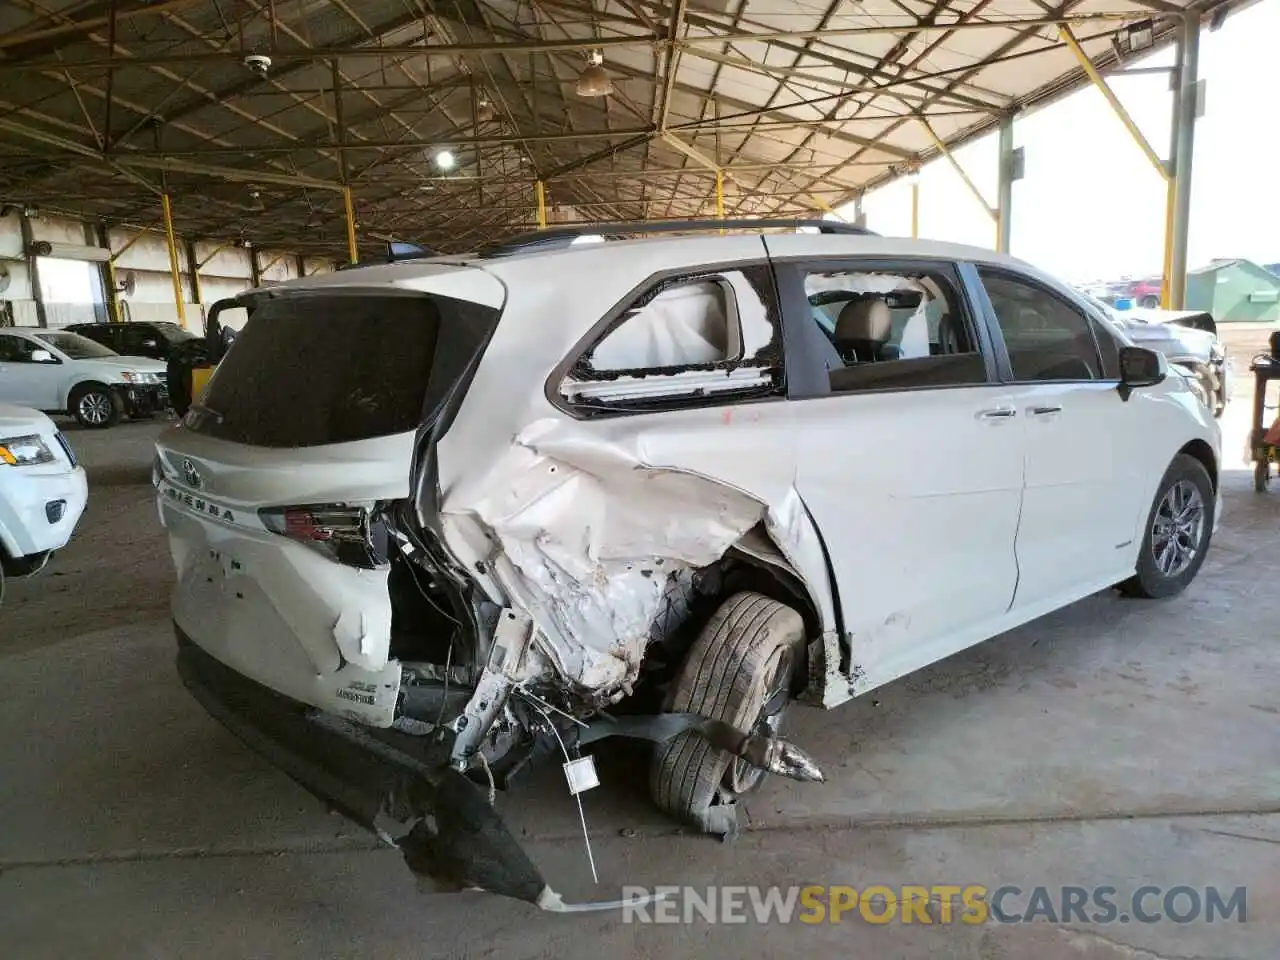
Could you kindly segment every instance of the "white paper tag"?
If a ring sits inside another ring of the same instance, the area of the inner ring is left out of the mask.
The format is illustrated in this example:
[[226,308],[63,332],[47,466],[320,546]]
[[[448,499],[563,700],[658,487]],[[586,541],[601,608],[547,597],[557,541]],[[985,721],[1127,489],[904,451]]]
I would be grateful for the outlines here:
[[576,795],[598,786],[600,782],[594,764],[593,758],[588,755],[562,764],[571,795]]

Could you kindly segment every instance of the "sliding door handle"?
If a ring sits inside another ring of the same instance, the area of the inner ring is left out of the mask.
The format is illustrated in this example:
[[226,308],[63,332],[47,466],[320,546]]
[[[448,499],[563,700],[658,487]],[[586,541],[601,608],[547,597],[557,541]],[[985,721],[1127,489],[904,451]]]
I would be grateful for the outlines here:
[[1059,405],[1047,405],[1045,406],[1035,406],[1028,408],[1028,414],[1035,416],[1043,416],[1060,413],[1063,408]]

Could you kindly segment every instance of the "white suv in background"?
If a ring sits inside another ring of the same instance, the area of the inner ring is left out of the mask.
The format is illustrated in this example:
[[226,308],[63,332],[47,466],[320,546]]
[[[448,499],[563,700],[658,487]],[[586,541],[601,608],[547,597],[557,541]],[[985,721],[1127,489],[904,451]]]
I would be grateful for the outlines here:
[[122,416],[143,416],[164,410],[168,403],[165,362],[141,357],[124,357],[80,335],[67,331],[19,328],[0,328],[0,402],[19,404],[48,412],[70,413],[85,427],[98,428],[113,426]]
[[35,410],[0,404],[0,581],[5,575],[20,576],[40,570],[51,554],[68,542],[86,505],[87,491],[85,472],[77,463],[71,448],[49,417]]
[[1029,265],[985,249],[875,236],[829,221],[804,234],[793,223],[713,221],[679,227],[727,234],[574,244],[575,231],[550,231],[475,255],[363,267],[257,290],[214,308],[247,310],[250,318],[182,425],[159,438],[155,480],[178,576],[173,602],[181,676],[209,711],[287,770],[366,822],[383,813],[402,823],[401,845],[412,868],[547,904],[546,887],[471,780],[506,782],[540,751],[569,752],[610,735],[654,740],[650,792],[661,809],[710,833],[732,832],[737,800],[758,785],[765,769],[808,781],[822,778],[812,760],[777,734],[788,701],[831,707],[1105,587],[1154,598],[1179,593],[1198,573],[1218,517],[1220,438],[1213,416],[1157,353],[1134,346],[1083,297]]

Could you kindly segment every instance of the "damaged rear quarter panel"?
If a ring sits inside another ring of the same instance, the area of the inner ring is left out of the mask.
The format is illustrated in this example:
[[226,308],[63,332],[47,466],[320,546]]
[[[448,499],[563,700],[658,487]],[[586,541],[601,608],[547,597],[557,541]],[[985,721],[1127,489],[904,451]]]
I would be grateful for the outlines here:
[[[577,421],[551,404],[544,393],[545,380],[624,292],[671,264],[669,248],[660,263],[646,264],[641,253],[620,268],[617,257],[597,258],[587,249],[564,254],[574,259],[572,271],[515,260],[493,266],[511,290],[506,312],[456,418],[439,445],[441,521],[451,551],[475,571],[480,561],[504,592],[495,601],[525,607],[537,628],[534,646],[544,665],[596,700],[607,701],[626,692],[634,680],[670,575],[712,563],[762,519],[807,583],[827,632],[835,622],[821,549],[794,486],[795,464],[789,405],[780,399]],[[597,281],[569,293],[546,283],[545,276],[591,276]],[[743,238],[742,258],[762,256],[759,238]],[[691,251],[691,264],[707,263]],[[715,256],[726,256],[720,239]]]

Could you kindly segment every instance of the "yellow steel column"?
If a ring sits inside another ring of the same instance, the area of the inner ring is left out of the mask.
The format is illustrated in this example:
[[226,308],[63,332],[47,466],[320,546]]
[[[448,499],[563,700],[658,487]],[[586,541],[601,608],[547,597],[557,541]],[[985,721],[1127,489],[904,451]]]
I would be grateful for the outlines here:
[[911,238],[919,238],[919,184],[918,175],[912,174],[910,178],[911,200]]
[[1177,194],[1177,178],[1169,178],[1167,182],[1164,239],[1164,250],[1162,267],[1161,300],[1161,308],[1166,309],[1173,309],[1173,271],[1176,198]]
[[358,248],[356,234],[356,226],[352,192],[349,186],[343,185],[343,193],[347,232],[347,237],[350,263],[358,263]]
[[1093,84],[1105,98],[1113,111],[1152,165],[1167,184],[1167,192],[1162,284],[1162,305],[1167,307],[1171,301],[1173,260],[1174,256],[1174,217],[1176,190],[1176,180],[1142,133],[1140,129],[1085,53],[1067,23],[1059,26],[1060,36],[1075,56],[1081,67]]
[[[715,193],[716,213],[717,219],[723,220],[725,217],[724,175],[722,170],[716,168],[715,173]],[[722,236],[726,233],[722,228],[718,233]]]
[[106,266],[109,290],[108,294],[110,305],[110,319],[114,322],[121,322],[123,318],[120,305],[114,258],[107,260]]
[[182,286],[170,198],[167,192],[161,195],[163,212],[171,275],[179,324],[185,327],[185,310],[183,301]]
[[539,180],[535,182],[535,189],[537,209],[537,221],[539,229],[545,229],[547,225],[546,212],[545,187],[543,181]]

